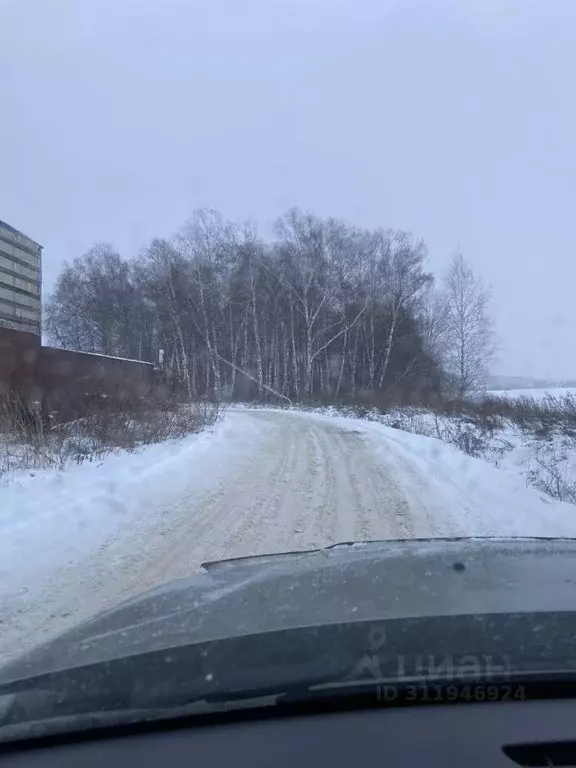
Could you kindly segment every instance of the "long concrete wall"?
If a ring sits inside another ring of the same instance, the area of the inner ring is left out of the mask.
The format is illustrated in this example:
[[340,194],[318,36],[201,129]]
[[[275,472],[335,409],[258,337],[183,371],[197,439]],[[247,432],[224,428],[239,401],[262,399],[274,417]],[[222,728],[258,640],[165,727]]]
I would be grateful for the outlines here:
[[40,356],[40,336],[30,333],[0,327],[0,395],[15,392],[27,399],[35,397],[35,383],[36,377],[35,372]]
[[89,400],[99,394],[113,395],[117,397],[126,396],[132,398],[142,397],[150,388],[153,382],[154,366],[150,363],[122,359],[49,347],[41,347],[35,374],[36,381],[40,382],[49,410],[54,413],[58,419],[63,421],[82,415]]
[[42,346],[38,336],[0,327],[0,394],[14,393],[24,400],[38,403],[42,401],[63,420],[80,415],[87,398],[100,394],[125,392],[137,397],[148,391],[154,381],[154,365],[149,363]]

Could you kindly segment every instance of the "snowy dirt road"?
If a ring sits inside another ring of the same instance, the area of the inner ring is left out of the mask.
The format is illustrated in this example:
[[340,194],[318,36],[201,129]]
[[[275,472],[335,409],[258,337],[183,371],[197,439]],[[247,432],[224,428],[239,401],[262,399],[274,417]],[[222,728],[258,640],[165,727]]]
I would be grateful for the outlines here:
[[[193,447],[161,467],[134,476],[129,489],[132,513],[123,515],[121,498],[107,501],[119,520],[92,546],[77,551],[68,546],[65,562],[20,569],[4,582],[0,597],[0,662],[133,595],[198,569],[202,562],[224,558],[321,547],[337,542],[356,540],[445,536],[494,533],[494,527],[480,521],[469,498],[456,502],[462,495],[456,482],[460,468],[446,466],[435,444],[455,455],[453,449],[431,440],[356,421],[280,411],[237,410],[228,413],[213,435],[196,437],[201,453]],[[99,468],[81,468],[86,475],[114,467],[112,459]],[[413,452],[422,440],[432,445],[428,455]],[[25,558],[27,542],[25,534],[20,533],[19,544]],[[526,498],[542,506],[542,501],[526,490]],[[462,455],[463,462],[476,462]],[[92,514],[104,514],[101,507]],[[499,473],[486,465],[487,472]]]

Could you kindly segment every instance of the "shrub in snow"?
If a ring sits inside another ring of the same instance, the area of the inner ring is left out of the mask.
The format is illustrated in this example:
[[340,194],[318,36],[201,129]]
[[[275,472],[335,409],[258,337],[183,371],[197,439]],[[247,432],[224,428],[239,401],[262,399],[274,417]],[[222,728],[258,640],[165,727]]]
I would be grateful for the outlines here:
[[6,395],[0,398],[0,474],[15,470],[61,467],[70,462],[79,463],[98,459],[107,453],[123,450],[134,451],[143,446],[195,433],[216,422],[219,414],[219,405],[209,401],[187,402],[158,389],[143,397],[128,396],[122,392],[87,397],[82,417],[70,422],[58,423],[57,414],[51,419],[41,416],[40,409],[29,406],[13,395]]

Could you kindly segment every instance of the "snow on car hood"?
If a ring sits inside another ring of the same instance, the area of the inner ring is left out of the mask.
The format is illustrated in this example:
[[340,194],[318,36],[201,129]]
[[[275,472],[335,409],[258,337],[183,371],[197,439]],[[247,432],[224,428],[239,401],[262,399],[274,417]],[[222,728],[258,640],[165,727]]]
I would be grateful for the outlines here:
[[0,669],[0,682],[141,653],[194,643],[273,631],[329,624],[418,617],[542,611],[576,611],[575,539],[485,539],[409,540],[344,544],[320,550],[243,558],[204,564],[202,573],[165,584],[100,615]]

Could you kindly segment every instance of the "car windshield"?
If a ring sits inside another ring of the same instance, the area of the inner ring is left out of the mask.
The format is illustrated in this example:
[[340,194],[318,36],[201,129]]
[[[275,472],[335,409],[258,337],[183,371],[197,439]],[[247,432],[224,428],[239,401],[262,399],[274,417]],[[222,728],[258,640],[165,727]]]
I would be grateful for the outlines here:
[[[486,617],[472,646],[438,647],[436,654],[488,653],[491,633],[517,641],[527,616],[547,612],[546,638],[556,626],[552,611],[571,611],[570,540],[576,538],[576,320],[570,212],[576,159],[576,5],[570,0],[540,3],[523,0],[218,0],[206,3],[178,0],[3,0],[0,27],[0,482],[0,685],[23,686],[26,676],[54,675],[44,693],[68,696],[65,717],[123,700],[126,690],[99,688],[98,679],[113,677],[127,687],[156,685],[136,666],[101,668],[95,679],[57,677],[91,663],[131,665],[134,654],[207,652],[214,664],[204,674],[223,676],[219,694],[340,682],[364,652],[373,621],[472,621],[469,616],[523,616],[508,634]],[[183,690],[172,676],[157,699],[141,706],[187,705],[212,692],[199,686]],[[311,669],[266,664],[267,654],[282,654],[291,637]],[[249,636],[262,663],[237,674]],[[553,669],[553,662],[529,657],[511,662],[516,670]],[[403,624],[396,639],[407,643],[408,631],[435,634],[436,624]],[[317,627],[320,649],[284,634]],[[0,687],[0,714],[13,708],[15,689]],[[536,559],[550,575],[537,583],[526,564]],[[314,667],[333,648],[335,668]],[[455,643],[463,635],[457,626],[442,626]],[[50,697],[30,709],[45,718]],[[198,655],[177,658],[198,666]],[[569,658],[557,647],[560,668]]]

